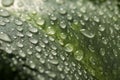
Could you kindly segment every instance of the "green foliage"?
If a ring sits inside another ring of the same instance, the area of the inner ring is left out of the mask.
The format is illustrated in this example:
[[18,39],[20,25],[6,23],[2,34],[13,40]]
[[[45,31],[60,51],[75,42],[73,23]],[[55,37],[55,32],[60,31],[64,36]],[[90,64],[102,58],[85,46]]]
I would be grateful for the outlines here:
[[[11,75],[15,73],[14,72],[13,67],[17,71],[16,76],[18,80],[22,79],[26,80],[27,75],[32,77],[32,80],[89,80],[119,80],[120,70],[120,63],[119,65],[120,57],[120,24],[119,22],[120,20],[118,0],[111,1],[107,0],[48,0],[35,0],[31,2],[30,0],[11,0],[7,2],[7,0],[2,0],[1,2],[0,17],[1,21],[0,22],[0,48],[2,52],[1,57],[1,61],[8,61],[9,63],[4,62],[0,63],[1,67],[5,66],[6,64],[10,66],[1,69],[0,71],[5,69],[9,71]],[[20,75],[24,73],[26,75]],[[13,77],[10,79],[13,80]],[[31,78],[27,78],[28,80]],[[18,72],[21,71],[21,73]],[[9,73],[4,73],[7,74]]]

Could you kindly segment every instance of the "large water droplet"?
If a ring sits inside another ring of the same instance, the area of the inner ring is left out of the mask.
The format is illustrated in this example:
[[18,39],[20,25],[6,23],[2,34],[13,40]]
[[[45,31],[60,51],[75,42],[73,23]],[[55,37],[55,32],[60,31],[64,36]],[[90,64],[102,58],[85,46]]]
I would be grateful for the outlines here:
[[81,61],[83,58],[84,54],[82,50],[79,50],[75,52],[74,55],[75,59],[79,61]]
[[11,6],[14,2],[14,0],[2,0],[1,3],[3,6],[7,7]]
[[0,40],[7,41],[7,42],[11,42],[11,39],[6,33],[0,32]]
[[95,35],[95,34],[85,29],[82,29],[80,30],[83,35],[89,38],[93,38]]
[[65,51],[70,52],[74,51],[73,50],[73,45],[69,43],[65,45]]

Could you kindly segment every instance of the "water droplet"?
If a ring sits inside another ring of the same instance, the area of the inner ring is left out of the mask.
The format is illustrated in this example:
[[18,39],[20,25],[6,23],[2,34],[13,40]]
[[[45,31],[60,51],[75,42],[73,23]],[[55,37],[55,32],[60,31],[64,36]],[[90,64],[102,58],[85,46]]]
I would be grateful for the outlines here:
[[55,34],[55,30],[51,27],[48,27],[47,29],[47,33],[52,35]]
[[95,34],[85,29],[82,29],[80,30],[83,35],[89,38],[93,38],[95,35]]
[[75,52],[74,55],[75,59],[79,61],[80,61],[84,58],[83,57],[84,54],[82,50],[79,50]]
[[0,16],[5,17],[9,17],[10,15],[8,11],[1,9],[0,10]]
[[11,48],[6,47],[5,50],[7,53],[11,54],[13,52]]
[[26,32],[26,34],[28,37],[32,37],[34,35],[32,33],[28,32]]
[[47,60],[52,64],[56,64],[54,65],[58,64],[58,60],[52,59],[54,60]]
[[59,14],[66,14],[66,10],[64,8],[60,8],[59,12],[61,13]]
[[38,42],[38,40],[34,38],[31,38],[29,39],[32,44],[37,44]]
[[24,36],[21,32],[17,32],[16,35],[20,37],[24,37]]
[[19,20],[15,20],[15,24],[19,26],[22,26],[23,22]]
[[34,61],[30,61],[30,67],[33,69],[35,69],[36,65],[32,62]]
[[105,29],[106,28],[101,25],[99,25],[99,29],[100,31],[104,31]]
[[7,41],[7,42],[11,42],[11,39],[6,33],[0,32],[0,40]]
[[29,31],[33,33],[37,33],[38,31],[38,29],[33,27],[29,27]]
[[57,18],[56,16],[52,14],[50,17],[50,19],[54,21],[58,19]]
[[23,47],[23,44],[19,42],[17,42],[17,46],[21,48]]
[[3,26],[5,26],[6,23],[2,21],[0,21],[0,25]]
[[103,57],[105,54],[105,49],[104,48],[100,48],[100,53]]
[[27,52],[30,56],[32,53],[33,52],[29,49],[27,49]]
[[60,27],[64,29],[65,29],[67,25],[66,25],[65,21],[61,21],[60,23]]
[[56,77],[56,74],[53,72],[49,71],[45,71],[46,74],[51,77],[54,78]]
[[45,71],[43,67],[40,66],[39,69],[40,72],[43,73]]
[[96,16],[94,16],[94,20],[97,22],[99,22],[99,18]]
[[40,46],[44,48],[45,46],[46,45],[42,42],[40,42]]
[[72,20],[72,16],[69,14],[67,14],[67,18],[68,20]]
[[23,32],[23,27],[19,26],[18,25],[17,30],[21,32],[22,30]]
[[66,35],[64,33],[60,33],[60,36],[62,39],[66,39]]
[[45,21],[44,19],[41,19],[41,17],[37,19],[36,23],[41,26],[44,25]]
[[35,47],[36,51],[41,52],[41,48],[38,46]]
[[53,55],[57,55],[57,51],[56,53],[53,49],[51,52]]
[[7,7],[11,6],[14,2],[14,0],[2,0],[1,3],[3,6]]
[[70,52],[74,51],[73,50],[73,45],[69,43],[65,45],[65,51]]
[[26,54],[21,50],[20,49],[19,54],[21,57],[26,57]]

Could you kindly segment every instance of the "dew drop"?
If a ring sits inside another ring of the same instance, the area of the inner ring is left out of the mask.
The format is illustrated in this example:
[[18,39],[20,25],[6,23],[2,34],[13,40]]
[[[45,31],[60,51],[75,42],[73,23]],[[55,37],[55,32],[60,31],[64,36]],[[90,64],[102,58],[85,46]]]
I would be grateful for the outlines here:
[[38,29],[33,27],[29,27],[29,31],[33,33],[37,33],[38,31]]
[[101,48],[100,51],[100,53],[103,57],[105,54],[105,49]]
[[54,21],[58,19],[57,18],[56,16],[52,14],[50,17],[50,19]]
[[41,17],[37,19],[36,23],[41,26],[44,25],[45,21],[44,19],[41,19]]
[[60,8],[59,13],[62,14],[66,14],[66,10],[62,8]]
[[60,27],[64,29],[65,29],[67,25],[66,25],[65,21],[61,21],[60,23]]
[[12,5],[13,5],[14,1],[15,0],[2,0],[1,3],[4,7],[8,7]]
[[23,22],[19,20],[15,20],[15,24],[19,26],[22,26]]
[[49,71],[45,71],[46,74],[52,78],[55,78],[56,76],[57,75],[53,72]]
[[41,52],[41,48],[38,46],[35,47],[36,51]]
[[52,64],[58,65],[56,64],[58,64],[58,60],[52,59],[54,60],[47,60]]
[[27,49],[27,52],[30,56],[32,53],[33,52],[29,49]]
[[17,46],[21,48],[23,47],[23,44],[19,42],[17,42]]
[[74,55],[75,59],[79,61],[80,61],[84,58],[83,57],[84,54],[82,50],[79,50],[75,52]]
[[67,14],[67,18],[68,20],[72,20],[72,16],[69,14]]
[[23,32],[23,27],[19,26],[18,25],[17,30],[21,32],[22,30]]
[[52,35],[55,34],[55,30],[51,27],[48,27],[47,29],[47,33]]
[[100,31],[104,31],[105,29],[106,28],[101,25],[100,24],[98,28]]
[[26,32],[26,34],[28,37],[32,37],[34,35],[32,33],[28,32]]
[[7,41],[7,42],[11,42],[11,39],[6,33],[0,32],[0,40]]
[[83,35],[89,38],[93,38],[95,35],[95,34],[85,29],[82,29],[80,30]]
[[13,52],[11,48],[6,47],[5,50],[7,53],[11,54]]
[[16,35],[20,37],[24,37],[24,36],[21,32],[17,32]]
[[21,57],[26,57],[26,54],[21,50],[20,49],[19,54]]
[[73,45],[69,43],[65,45],[65,51],[70,52],[74,51],[73,50]]
[[29,39],[32,44],[37,44],[38,42],[38,40],[33,38],[31,38]]
[[5,17],[9,17],[10,15],[8,11],[1,9],[0,10],[0,16]]
[[66,39],[66,35],[64,33],[60,33],[60,36],[62,39]]

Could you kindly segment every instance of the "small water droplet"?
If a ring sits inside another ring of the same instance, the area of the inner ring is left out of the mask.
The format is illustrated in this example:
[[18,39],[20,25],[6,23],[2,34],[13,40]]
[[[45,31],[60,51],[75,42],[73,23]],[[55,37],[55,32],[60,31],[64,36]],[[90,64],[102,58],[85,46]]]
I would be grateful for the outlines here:
[[51,14],[50,19],[54,21],[58,19],[57,18],[55,15]]
[[95,35],[95,34],[85,29],[82,29],[80,30],[83,35],[89,38],[93,38]]
[[17,32],[16,35],[20,37],[24,37],[24,36],[21,32]]
[[32,62],[34,61],[30,61],[30,67],[33,69],[35,69],[36,65]]
[[105,29],[106,28],[101,25],[98,26],[100,27],[98,27],[100,31],[104,31]]
[[38,31],[38,29],[33,27],[29,27],[29,31],[33,33],[37,33]]
[[0,9],[0,16],[5,17],[9,17],[10,15],[8,11],[6,10]]
[[33,52],[29,49],[27,49],[27,52],[30,56],[32,53]]
[[66,25],[65,21],[61,21],[60,23],[60,27],[64,29],[65,29],[67,25]]
[[15,24],[19,26],[22,26],[23,22],[19,20],[15,20]]
[[55,30],[51,27],[48,27],[47,29],[47,33],[52,35],[55,34]]
[[23,32],[23,27],[19,26],[16,28],[16,29],[21,32],[22,30]]
[[2,0],[1,3],[4,7],[8,7],[12,5],[13,5],[14,1],[15,0]]
[[41,52],[41,48],[38,46],[35,47],[36,51]]
[[68,20],[72,20],[72,16],[69,14],[67,14],[67,18]]
[[11,48],[6,47],[5,50],[7,53],[11,54],[13,52]]
[[32,37],[34,35],[32,33],[28,32],[26,32],[26,34],[28,37]]
[[64,8],[60,8],[59,12],[61,13],[59,14],[66,14],[66,10]]
[[74,55],[75,59],[79,61],[80,61],[84,58],[83,57],[84,54],[82,50],[79,50],[75,52]]
[[65,51],[70,52],[74,51],[73,50],[73,45],[69,43],[65,45]]
[[34,38],[31,38],[29,39],[32,44],[37,44],[38,42],[38,40]]
[[19,54],[21,57],[26,57],[26,54],[21,50],[20,49]]
[[23,44],[19,42],[17,42],[17,46],[21,48],[23,47]]
[[60,33],[60,36],[62,39],[66,39],[66,35],[64,33]]
[[100,53],[103,57],[105,54],[105,49],[104,48],[100,48]]
[[40,17],[40,18],[37,19],[36,23],[41,26],[44,25],[45,21],[45,20]]
[[55,78],[56,76],[57,75],[53,72],[49,71],[45,71],[46,74],[52,78]]
[[47,60],[52,64],[58,65],[57,64],[59,63],[58,60],[52,59],[54,60]]
[[7,42],[11,42],[11,39],[8,35],[8,34],[1,32],[0,33],[0,40],[7,41]]

